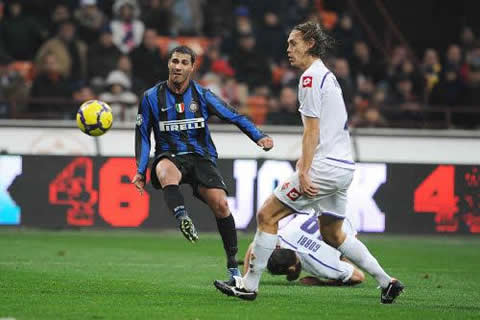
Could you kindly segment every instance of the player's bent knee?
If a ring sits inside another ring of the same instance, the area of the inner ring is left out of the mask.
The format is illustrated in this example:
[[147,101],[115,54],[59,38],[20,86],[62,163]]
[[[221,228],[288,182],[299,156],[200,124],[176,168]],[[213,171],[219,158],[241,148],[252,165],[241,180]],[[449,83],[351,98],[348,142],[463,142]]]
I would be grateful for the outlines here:
[[329,245],[335,248],[337,248],[342,244],[345,239],[346,235],[341,230],[339,231],[329,229],[321,227],[321,232],[324,243],[325,242]]
[[180,171],[176,168],[174,164],[169,161],[165,163],[162,159],[157,165],[155,169],[157,177],[161,185],[164,186],[172,184],[179,184],[179,183],[181,179],[181,175]]
[[258,226],[270,226],[275,224],[276,222],[273,217],[273,216],[269,210],[262,208],[257,214],[257,222]]

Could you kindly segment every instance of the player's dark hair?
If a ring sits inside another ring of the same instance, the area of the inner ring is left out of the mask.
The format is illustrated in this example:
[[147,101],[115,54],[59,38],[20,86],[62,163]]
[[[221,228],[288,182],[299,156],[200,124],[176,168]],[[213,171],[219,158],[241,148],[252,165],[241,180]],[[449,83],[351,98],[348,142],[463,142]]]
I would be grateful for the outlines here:
[[190,55],[191,59],[191,63],[194,64],[196,59],[196,55],[195,53],[190,47],[182,45],[183,46],[178,46],[172,49],[168,54],[168,61],[171,59],[172,55],[176,52],[183,54],[187,54]]
[[327,54],[329,50],[334,49],[336,41],[332,37],[328,35],[322,27],[317,23],[310,21],[304,23],[296,25],[292,31],[298,31],[302,33],[302,39],[306,42],[312,42],[313,40],[314,45],[306,52],[313,56],[322,58]]
[[275,249],[269,259],[267,265],[267,269],[271,274],[276,275],[285,275],[289,273],[289,267],[296,264],[297,258],[295,252],[289,249]]

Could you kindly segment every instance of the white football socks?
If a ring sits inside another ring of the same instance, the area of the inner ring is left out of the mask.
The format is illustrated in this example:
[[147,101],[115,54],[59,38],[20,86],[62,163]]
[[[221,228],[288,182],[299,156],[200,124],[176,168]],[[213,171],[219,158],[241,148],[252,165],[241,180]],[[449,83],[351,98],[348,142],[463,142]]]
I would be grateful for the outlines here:
[[358,240],[355,236],[347,235],[345,241],[337,248],[343,255],[368,273],[377,280],[381,288],[386,288],[392,279],[383,269],[379,264],[377,260],[372,255],[364,244]]
[[267,233],[257,230],[254,241],[252,252],[250,259],[250,263],[249,270],[243,278],[243,283],[246,289],[250,291],[257,291],[262,273],[267,266],[268,260],[276,246],[277,242],[277,234],[273,234]]

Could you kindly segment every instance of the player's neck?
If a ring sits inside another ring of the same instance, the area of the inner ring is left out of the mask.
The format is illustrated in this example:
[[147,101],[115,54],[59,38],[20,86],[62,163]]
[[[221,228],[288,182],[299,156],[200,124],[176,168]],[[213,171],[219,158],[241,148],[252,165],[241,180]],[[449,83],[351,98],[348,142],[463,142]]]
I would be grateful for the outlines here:
[[168,87],[173,93],[178,94],[183,94],[188,87],[190,83],[190,79],[188,79],[182,83],[175,83],[169,79],[167,82],[167,85]]
[[319,58],[314,56],[310,56],[310,55],[306,57],[305,56],[305,60],[304,58],[301,68],[303,72],[304,71],[308,69],[316,60],[319,60]]

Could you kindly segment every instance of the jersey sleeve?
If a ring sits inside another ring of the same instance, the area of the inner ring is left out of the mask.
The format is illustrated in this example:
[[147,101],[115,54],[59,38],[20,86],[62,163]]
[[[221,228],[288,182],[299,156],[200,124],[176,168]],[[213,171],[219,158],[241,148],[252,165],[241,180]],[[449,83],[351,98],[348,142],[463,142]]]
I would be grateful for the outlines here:
[[208,112],[217,116],[221,119],[227,122],[234,124],[252,140],[256,142],[261,139],[267,135],[258,128],[244,115],[239,114],[235,109],[216,95],[210,90],[206,90],[204,96],[207,102]]
[[151,109],[146,95],[144,95],[140,103],[136,120],[135,137],[135,153],[137,168],[137,172],[143,175],[145,175],[149,159],[150,152],[151,146],[150,138],[152,129],[151,113]]
[[299,110],[301,114],[309,117],[320,118],[322,103],[322,91],[325,79],[329,73],[327,73],[321,80],[319,74],[306,74],[302,75],[299,85],[299,99],[300,105]]

